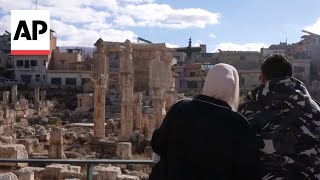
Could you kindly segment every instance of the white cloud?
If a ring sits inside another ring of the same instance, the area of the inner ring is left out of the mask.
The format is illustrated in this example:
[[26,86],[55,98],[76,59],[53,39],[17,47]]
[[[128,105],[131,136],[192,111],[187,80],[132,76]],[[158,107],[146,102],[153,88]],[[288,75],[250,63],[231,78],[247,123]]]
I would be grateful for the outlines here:
[[14,10],[27,9],[34,9],[35,7],[32,2],[33,1],[19,0],[0,0],[0,10],[6,12],[10,12],[10,10]]
[[[50,10],[51,16],[52,17],[60,19],[66,22],[76,23],[99,22],[105,22],[106,18],[110,16],[111,9],[118,6],[115,0],[94,0],[96,1],[88,0],[50,0],[52,1],[44,0],[38,0],[38,9],[46,9]],[[3,12],[8,12],[13,9],[35,9],[35,0],[0,0],[0,10],[5,11]],[[99,7],[104,8],[104,10],[98,11],[92,7]]]
[[6,15],[0,18],[0,33],[3,33],[1,32],[6,30],[10,32],[11,30],[10,23],[11,19],[10,21],[11,16],[10,15]]
[[[89,46],[91,47],[99,37],[106,41],[124,41],[127,39],[134,41],[137,36],[131,31],[125,30],[123,31],[110,28],[102,29],[98,30],[94,29],[82,28],[77,28],[76,26],[64,23],[64,22],[57,20],[52,20],[52,25],[57,33],[58,37],[58,43],[57,41],[58,46]],[[63,38],[60,37],[62,36]]]
[[156,1],[154,0],[121,0],[122,2],[131,3],[137,3],[135,4],[144,3],[151,3]]
[[200,47],[200,44],[204,44],[203,41],[199,40],[195,40],[197,41],[193,44],[191,45],[194,47]]
[[86,24],[85,23],[84,28],[92,30],[96,30],[105,29],[111,28],[111,24],[103,23],[97,23],[93,22],[95,23]]
[[[155,0],[67,0],[38,0],[38,9],[46,9],[50,10],[51,16],[51,28],[57,32],[59,46],[65,45],[72,46],[92,46],[99,37],[107,41],[123,41],[127,39],[135,41],[137,35],[133,32],[125,28],[128,26],[171,28],[177,29],[192,28],[203,28],[209,25],[217,25],[220,14],[197,8],[179,9],[175,9],[168,5],[155,3]],[[0,13],[4,14],[0,19],[0,31],[10,30],[10,10],[17,9],[35,9],[35,0],[0,0]],[[176,45],[168,44],[169,46],[176,47]],[[114,29],[120,27],[122,29]]]
[[134,5],[128,5],[122,8],[120,8],[118,13],[123,14],[130,16],[137,22],[136,25],[145,27],[146,26],[179,29],[183,29],[193,27],[199,28],[203,28],[208,25],[212,25],[217,24],[219,19],[220,15],[219,13],[214,13],[201,9],[197,8],[183,9],[173,9],[170,5],[165,4],[148,3],[150,4]]
[[134,26],[136,24],[134,20],[129,16],[123,15],[116,17],[114,21],[114,23],[118,25],[119,26]]
[[229,42],[225,42],[227,43],[222,43],[218,44],[214,51],[218,51],[219,49],[223,51],[261,51],[259,50],[263,47],[269,47],[266,44],[262,43],[252,43],[240,44]]
[[320,17],[314,24],[306,27],[304,29],[311,32],[318,34],[320,34]]
[[210,33],[209,36],[210,38],[215,39],[216,39],[216,35],[214,33]]
[[166,47],[171,48],[178,48],[179,46],[175,44],[168,43],[164,43],[166,44]]
[[58,38],[58,43],[57,41],[58,46],[83,46],[92,47],[96,40],[101,37],[104,41],[112,41],[123,42],[127,39],[128,39],[134,42],[136,36],[133,32],[129,31],[124,31],[112,29],[108,29],[100,31],[89,30],[85,29],[79,29],[78,33],[68,36],[68,38],[64,40],[59,40]]
[[73,25],[68,24],[64,23],[63,22],[58,20],[53,19],[50,21],[51,25],[51,29],[52,29],[57,32],[58,36],[67,36],[71,35],[76,34],[79,32],[78,28]]

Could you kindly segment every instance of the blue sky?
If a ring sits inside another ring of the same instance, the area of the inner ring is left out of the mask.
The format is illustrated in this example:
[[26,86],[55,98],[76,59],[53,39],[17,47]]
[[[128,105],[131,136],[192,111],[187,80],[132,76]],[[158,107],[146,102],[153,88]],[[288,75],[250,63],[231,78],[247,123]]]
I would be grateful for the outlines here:
[[[320,33],[320,0],[223,0],[198,0],[196,1],[178,0],[69,0],[38,0],[38,9],[48,9],[51,11],[52,23],[52,29],[56,30],[59,38],[58,45],[87,46],[91,46],[97,38],[101,36],[104,40],[115,41],[123,41],[127,39],[135,41],[137,37],[142,37],[153,42],[164,42],[171,46],[187,46],[189,36],[191,36],[195,46],[199,44],[207,44],[208,51],[213,51],[219,48],[225,50],[258,50],[262,46],[266,46],[283,41],[287,38],[289,43],[296,42],[299,40],[302,34],[301,29],[307,29],[316,33]],[[15,9],[35,9],[34,0],[0,0],[0,31],[8,30],[10,23],[10,10]]]

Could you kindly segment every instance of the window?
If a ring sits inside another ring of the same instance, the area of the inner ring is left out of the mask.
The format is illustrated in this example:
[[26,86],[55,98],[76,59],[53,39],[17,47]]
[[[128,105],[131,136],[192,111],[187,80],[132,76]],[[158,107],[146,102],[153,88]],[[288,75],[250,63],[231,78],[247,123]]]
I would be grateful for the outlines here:
[[31,64],[30,62],[31,66],[37,66],[37,61],[35,60],[31,60]]
[[82,99],[80,99],[79,102],[79,106],[82,107]]
[[60,60],[60,63],[63,64],[65,63],[65,60]]
[[17,59],[16,64],[18,67],[23,66],[23,60],[18,60]]
[[117,52],[111,52],[109,56],[111,62],[112,61],[115,62],[113,61],[118,61],[118,57],[119,59],[118,54]]
[[46,66],[46,60],[43,60],[43,66]]
[[43,75],[43,79],[45,80],[46,79],[46,75]]
[[38,81],[36,82],[40,81],[40,75],[36,75],[35,81]]
[[196,76],[196,72],[190,72],[190,77],[195,77]]
[[240,60],[245,60],[245,56],[240,56]]
[[65,81],[66,85],[70,85],[75,86],[76,84],[76,78],[66,78],[66,83]]
[[21,81],[27,83],[31,83],[32,76],[30,75],[21,75]]
[[61,85],[61,78],[51,78],[51,84],[56,85]]
[[0,59],[0,64],[1,62],[1,57]]
[[25,67],[26,68],[30,68],[30,61],[29,60],[25,60],[24,68]]
[[90,79],[88,78],[81,78],[81,84],[82,86],[88,82],[90,82]]
[[193,89],[198,88],[198,83],[195,81],[188,81],[187,85],[189,89],[190,88]]

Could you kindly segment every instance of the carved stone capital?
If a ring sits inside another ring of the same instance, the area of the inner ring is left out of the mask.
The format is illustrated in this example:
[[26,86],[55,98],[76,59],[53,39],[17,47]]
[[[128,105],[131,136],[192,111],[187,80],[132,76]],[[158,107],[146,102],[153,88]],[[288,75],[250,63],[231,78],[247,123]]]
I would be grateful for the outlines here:
[[134,74],[132,73],[120,73],[120,85],[123,87],[133,87],[134,85]]
[[95,88],[105,88],[107,87],[108,79],[109,76],[104,74],[98,74],[100,75],[94,74],[90,76],[90,78],[93,83]]

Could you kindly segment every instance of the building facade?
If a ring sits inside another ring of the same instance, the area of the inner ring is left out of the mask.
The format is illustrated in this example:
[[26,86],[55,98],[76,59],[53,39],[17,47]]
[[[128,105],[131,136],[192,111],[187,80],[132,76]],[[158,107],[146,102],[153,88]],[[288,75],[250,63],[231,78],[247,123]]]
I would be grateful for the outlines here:
[[0,51],[6,53],[10,53],[11,47],[11,35],[8,31],[4,31],[6,32],[2,35],[0,35]]
[[29,56],[14,56],[13,58],[15,79],[22,82],[30,84],[36,84],[34,85],[45,84],[46,82],[47,75],[48,61],[48,56],[42,56],[36,55],[38,56],[33,56],[27,55]]
[[24,83],[36,85],[41,85],[46,84],[47,80],[47,73],[49,62],[51,61],[52,53],[56,48],[56,42],[57,40],[55,31],[51,30],[50,31],[50,47],[51,51],[50,55],[27,55],[11,56],[12,61],[13,63],[14,77],[15,79]]
[[173,76],[175,79],[175,83],[176,91],[179,92],[187,92],[191,91],[196,92],[200,92],[202,89],[206,74],[206,73],[203,68],[203,64],[185,64],[180,66],[181,65],[172,66]]

